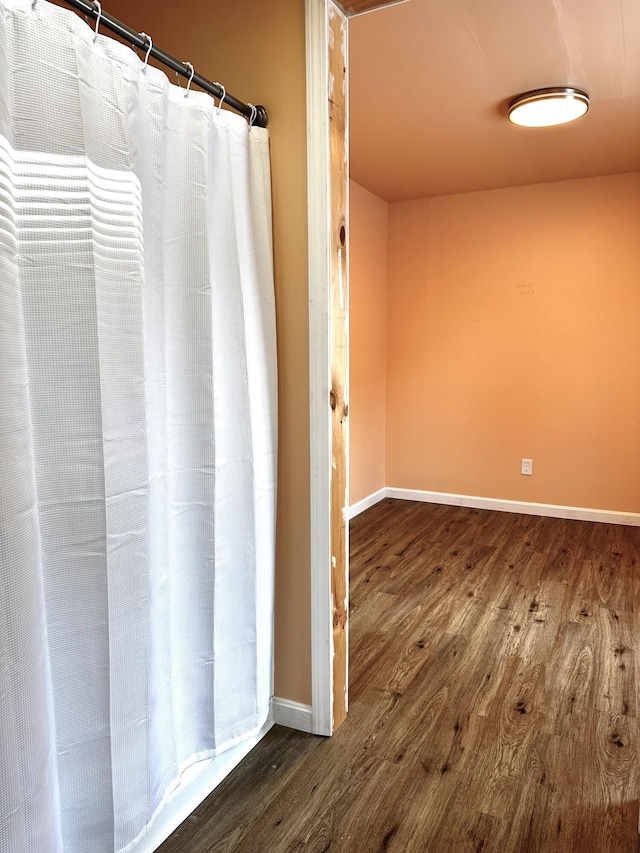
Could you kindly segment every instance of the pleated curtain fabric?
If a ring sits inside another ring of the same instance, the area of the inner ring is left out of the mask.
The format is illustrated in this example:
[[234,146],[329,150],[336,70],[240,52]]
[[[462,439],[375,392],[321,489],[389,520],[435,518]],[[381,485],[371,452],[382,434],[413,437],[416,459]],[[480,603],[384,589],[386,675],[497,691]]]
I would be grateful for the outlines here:
[[163,72],[144,65],[131,49],[93,31],[74,13],[39,0],[0,0],[0,850],[4,853],[105,853],[134,850],[171,795],[182,771],[196,761],[215,756],[261,729],[268,715],[272,688],[273,581],[276,455],[276,373],[268,134],[216,106],[208,95],[171,85]]

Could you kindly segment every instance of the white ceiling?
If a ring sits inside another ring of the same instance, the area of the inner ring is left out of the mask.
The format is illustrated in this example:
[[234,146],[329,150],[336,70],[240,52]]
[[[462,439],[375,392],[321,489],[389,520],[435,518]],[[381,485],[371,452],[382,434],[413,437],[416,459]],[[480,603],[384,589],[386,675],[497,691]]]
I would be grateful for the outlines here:
[[[389,201],[640,170],[640,0],[413,0],[350,19],[351,176],[354,180]],[[508,103],[518,93],[555,84],[585,89],[591,96],[591,109],[585,117],[567,126],[530,130],[512,125],[505,116]]]

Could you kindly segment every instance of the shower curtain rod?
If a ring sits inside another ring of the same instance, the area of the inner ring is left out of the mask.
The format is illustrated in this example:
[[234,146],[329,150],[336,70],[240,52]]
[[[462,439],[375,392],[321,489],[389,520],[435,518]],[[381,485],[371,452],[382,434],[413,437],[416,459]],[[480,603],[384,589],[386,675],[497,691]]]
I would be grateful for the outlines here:
[[[200,88],[219,99],[224,96],[224,104],[231,107],[251,121],[254,108],[256,112],[253,125],[261,127],[267,127],[268,121],[268,113],[264,106],[258,105],[254,107],[250,104],[246,104],[226,92],[220,84],[211,82],[197,73],[193,73],[193,67],[187,63],[183,63],[153,44],[149,54],[179,74],[188,79]],[[105,12],[99,10],[93,3],[82,0],[63,0],[66,4],[90,17],[96,21],[100,16],[100,24],[126,41],[141,50],[147,51],[149,47],[149,41],[145,37]]]

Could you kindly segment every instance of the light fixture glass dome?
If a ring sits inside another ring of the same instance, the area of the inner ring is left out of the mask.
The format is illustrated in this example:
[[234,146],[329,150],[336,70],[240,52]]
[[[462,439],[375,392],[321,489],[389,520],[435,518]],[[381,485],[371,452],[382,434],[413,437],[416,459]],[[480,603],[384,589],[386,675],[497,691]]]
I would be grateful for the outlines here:
[[520,95],[511,103],[509,110],[509,119],[515,124],[527,127],[546,127],[574,121],[584,115],[589,110],[589,98],[586,92],[572,88],[559,87],[536,90]]

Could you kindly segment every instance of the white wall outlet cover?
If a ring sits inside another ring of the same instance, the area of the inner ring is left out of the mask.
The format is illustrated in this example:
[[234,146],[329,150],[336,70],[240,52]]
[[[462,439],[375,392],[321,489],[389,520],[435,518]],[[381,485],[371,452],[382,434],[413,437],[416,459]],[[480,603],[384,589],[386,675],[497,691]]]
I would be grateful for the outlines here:
[[532,470],[532,459],[527,459],[523,458],[521,461],[521,475],[532,475],[533,471]]

